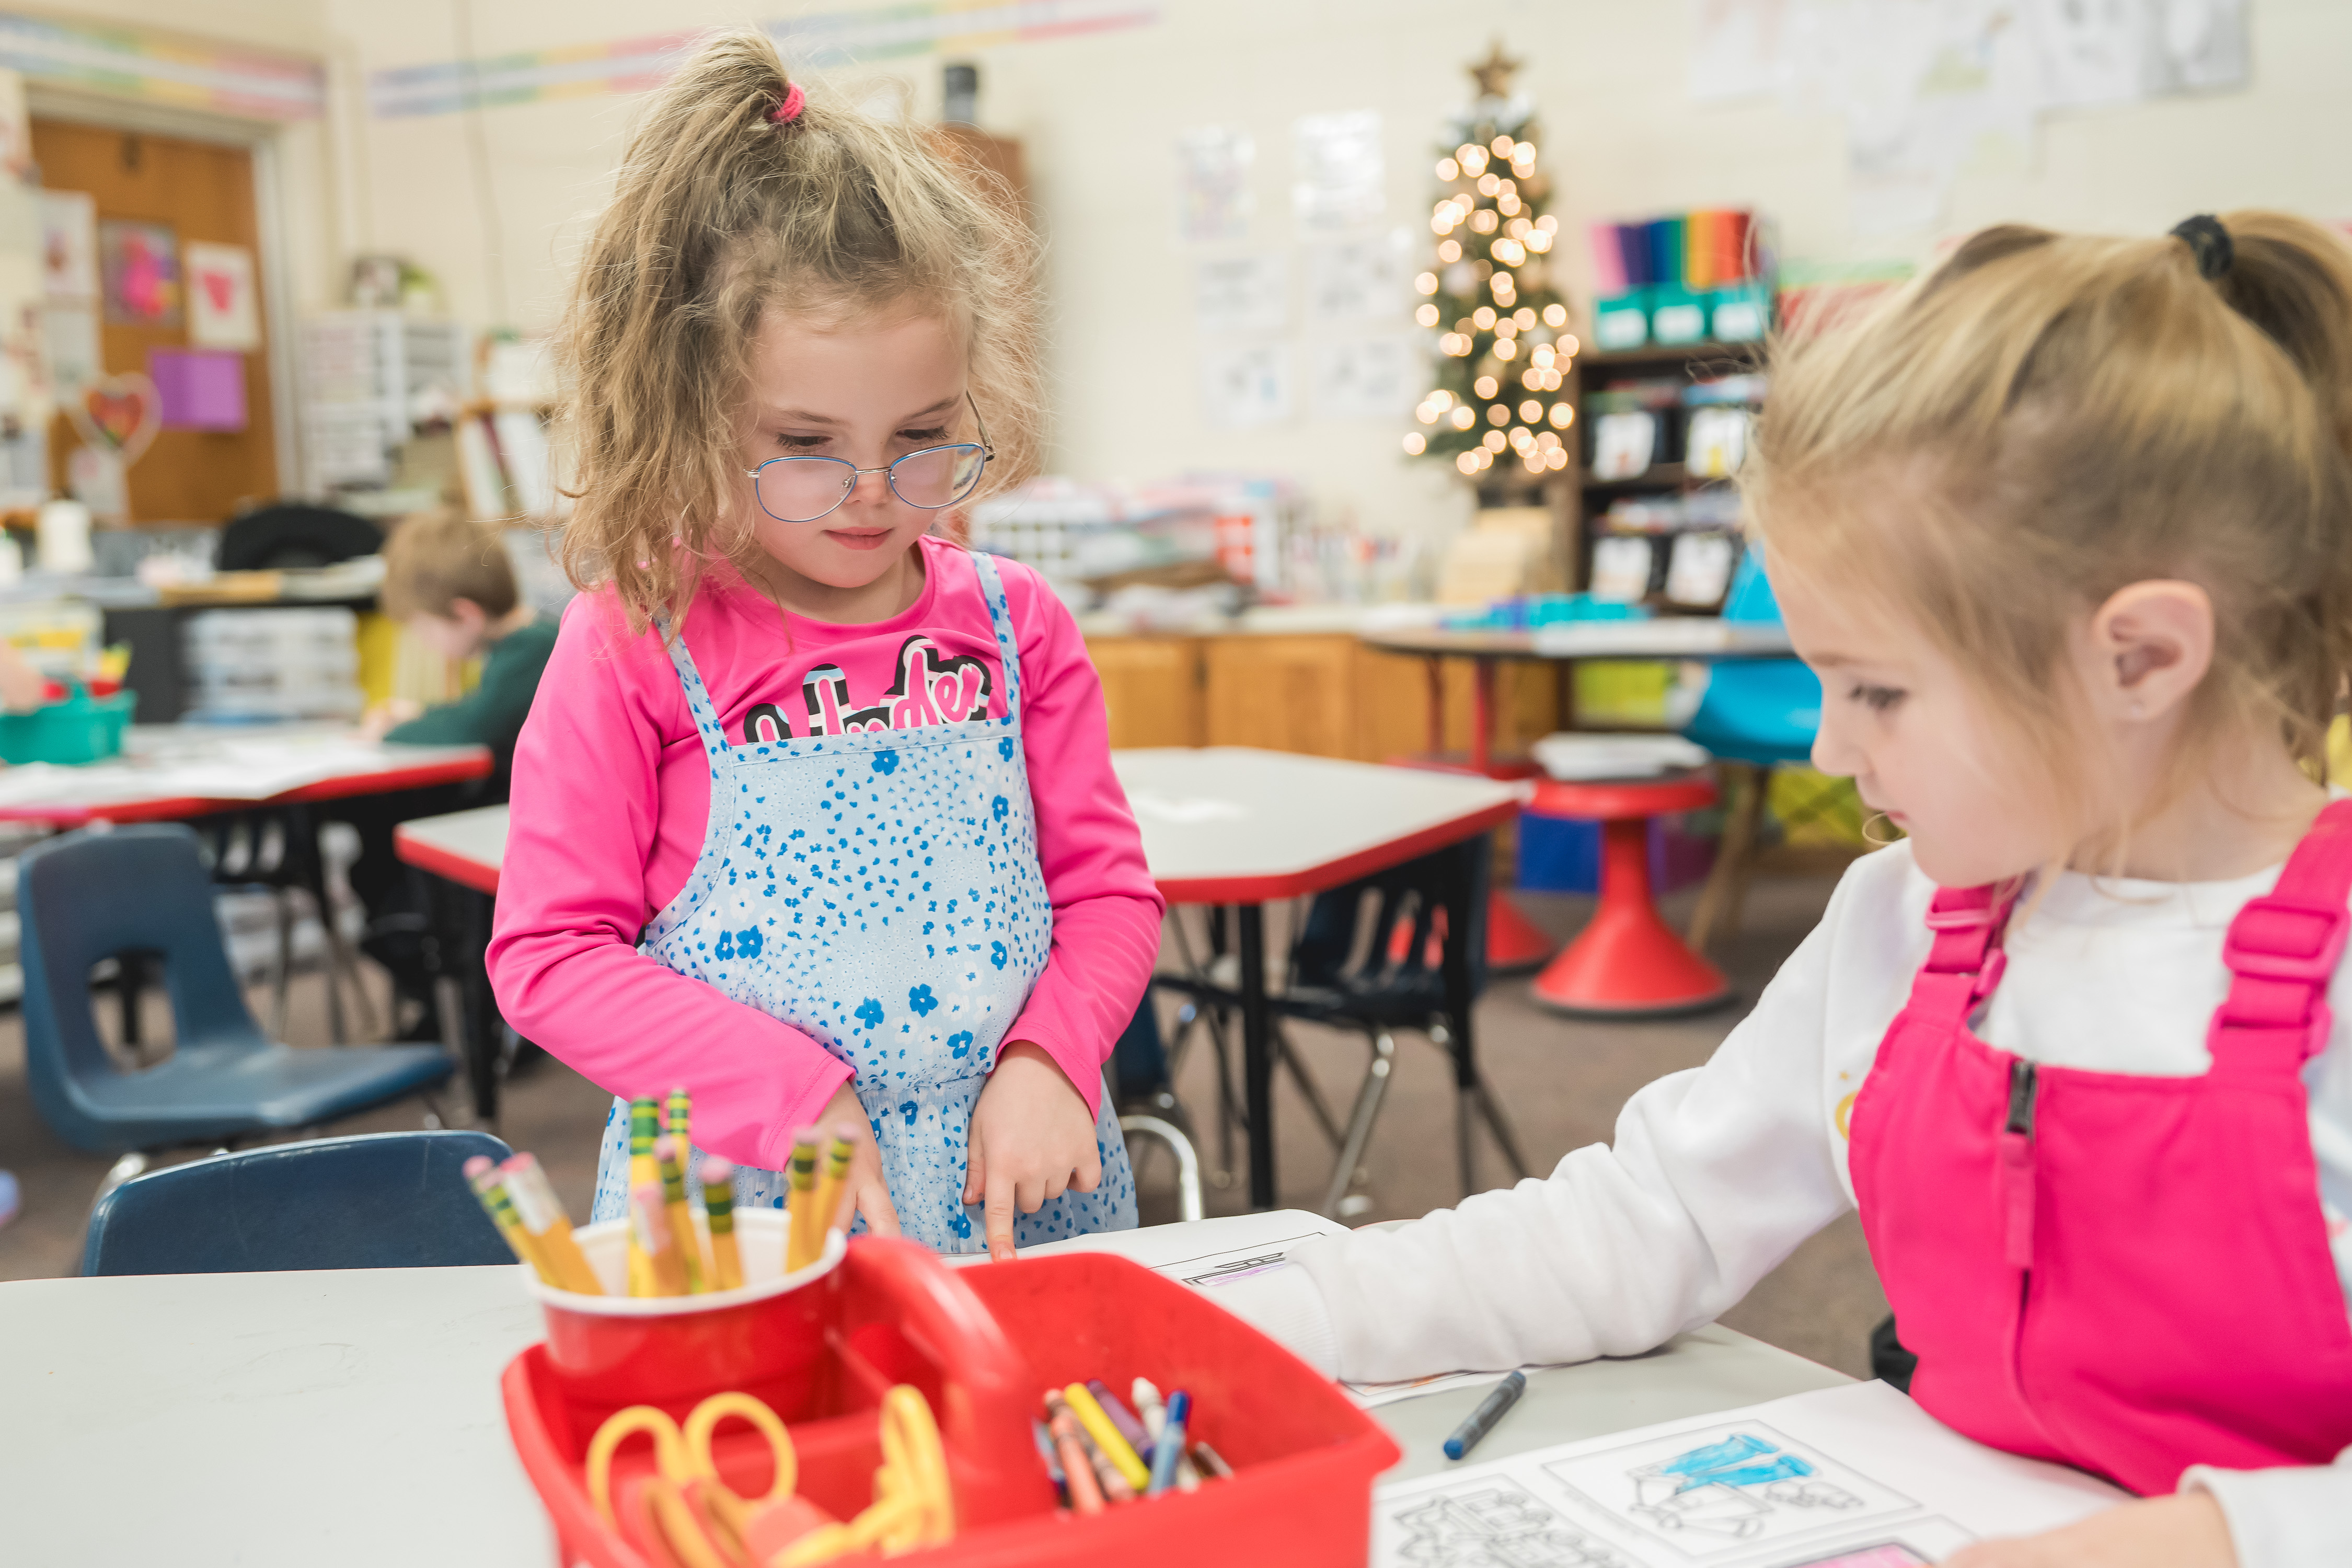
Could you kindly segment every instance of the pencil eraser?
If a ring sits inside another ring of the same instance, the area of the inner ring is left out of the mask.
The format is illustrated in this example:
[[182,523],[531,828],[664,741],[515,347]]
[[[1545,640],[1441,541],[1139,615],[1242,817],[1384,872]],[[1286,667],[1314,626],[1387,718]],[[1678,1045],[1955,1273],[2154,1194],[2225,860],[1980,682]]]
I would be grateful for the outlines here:
[[730,1181],[735,1169],[730,1162],[719,1155],[707,1155],[700,1167],[700,1179],[704,1186]]
[[467,1160],[462,1166],[462,1172],[469,1180],[477,1178],[483,1173],[494,1168],[494,1163],[488,1156],[477,1155]]

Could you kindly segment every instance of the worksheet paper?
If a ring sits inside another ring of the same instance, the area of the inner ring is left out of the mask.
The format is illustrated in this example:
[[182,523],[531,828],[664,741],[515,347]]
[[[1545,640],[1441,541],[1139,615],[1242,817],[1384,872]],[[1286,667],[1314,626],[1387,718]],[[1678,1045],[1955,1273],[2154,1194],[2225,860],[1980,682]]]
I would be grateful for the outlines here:
[[1536,1450],[1376,1489],[1374,1506],[1373,1568],[1896,1568],[1937,1563],[1972,1541],[2056,1529],[2126,1499],[2121,1490],[2070,1469],[2003,1454],[1953,1433],[1886,1384],[1870,1381],[1799,1394],[1748,1407]]

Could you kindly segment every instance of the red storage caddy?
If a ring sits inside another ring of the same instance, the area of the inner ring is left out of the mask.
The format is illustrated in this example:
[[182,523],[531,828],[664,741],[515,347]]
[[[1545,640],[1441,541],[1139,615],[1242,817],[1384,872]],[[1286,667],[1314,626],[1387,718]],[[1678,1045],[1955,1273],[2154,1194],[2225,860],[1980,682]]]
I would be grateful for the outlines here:
[[[653,1403],[680,1419],[706,1394],[740,1388],[767,1399],[788,1426],[800,1462],[799,1493],[844,1520],[868,1505],[879,1454],[876,1405],[890,1384],[913,1384],[932,1405],[947,1454],[959,1527],[953,1542],[907,1557],[947,1568],[1050,1565],[1194,1568],[1211,1552],[1242,1563],[1360,1566],[1368,1557],[1371,1481],[1400,1456],[1387,1434],[1314,1370],[1192,1290],[1118,1258],[1083,1252],[952,1270],[913,1243],[858,1237],[837,1269],[802,1289],[732,1310],[812,1327],[773,1334],[754,1322],[715,1336],[706,1325],[680,1338],[678,1357],[637,1354],[626,1373],[567,1373],[542,1343],[522,1352],[502,1378],[507,1415],[519,1455],[555,1522],[563,1564],[657,1568],[601,1522],[587,1497],[583,1466],[588,1443],[605,1415],[626,1404]],[[1235,1469],[1234,1477],[1083,1517],[1061,1514],[1029,1427],[1045,1389],[1097,1376],[1122,1393],[1137,1374],[1194,1395],[1193,1438],[1210,1443]],[[764,1491],[771,1476],[766,1441],[740,1426],[721,1430],[713,1455],[727,1482],[747,1495]],[[612,1470],[617,1497],[651,1469],[651,1457],[642,1441],[625,1446]]]

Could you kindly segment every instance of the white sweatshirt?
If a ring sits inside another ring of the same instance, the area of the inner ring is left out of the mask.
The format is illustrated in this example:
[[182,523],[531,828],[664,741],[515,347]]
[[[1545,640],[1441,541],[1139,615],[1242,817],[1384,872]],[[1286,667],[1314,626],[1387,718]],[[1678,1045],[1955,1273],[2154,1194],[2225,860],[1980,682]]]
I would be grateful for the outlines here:
[[[1528,1179],[1398,1228],[1317,1240],[1294,1253],[1296,1265],[1223,1288],[1217,1299],[1331,1375],[1370,1381],[1637,1353],[1720,1315],[1805,1239],[1853,1205],[1843,1119],[1931,944],[1923,919],[1935,889],[1901,843],[1856,862],[1820,921],[1707,1065],[1657,1079],[1627,1102],[1612,1145],[1571,1151],[1547,1179]],[[1990,1045],[2047,1065],[2154,1076],[2195,1076],[2210,1065],[2205,1028],[2230,985],[2220,949],[2239,907],[2275,886],[2276,868],[2233,881],[2191,885],[2059,876],[2007,936],[2008,965],[1977,1031]],[[2229,1514],[2242,1568],[2312,1568],[2352,1563],[2352,1448],[2333,1467],[2235,1472],[2193,1469],[2184,1483],[2210,1489]],[[2341,966],[2331,986],[2335,1033],[2306,1070],[2313,1144],[2339,1277],[2352,1286],[2352,980]]]

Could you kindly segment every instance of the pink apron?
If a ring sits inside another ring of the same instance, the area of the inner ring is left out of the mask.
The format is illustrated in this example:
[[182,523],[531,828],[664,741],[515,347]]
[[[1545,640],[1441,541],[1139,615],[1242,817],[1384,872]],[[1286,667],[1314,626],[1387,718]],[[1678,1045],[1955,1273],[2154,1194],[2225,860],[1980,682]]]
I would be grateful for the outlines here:
[[2210,1070],[2196,1078],[2147,1077],[2039,1066],[1986,1046],[1969,1021],[2000,980],[2008,903],[1989,888],[1937,890],[1928,918],[1933,945],[1851,1111],[1850,1165],[1862,1223],[1906,1345],[1920,1357],[1911,1394],[1947,1425],[1993,1447],[2100,1473],[2141,1494],[2168,1493],[2192,1463],[2235,1468],[2327,1463],[2352,1440],[2352,1326],[2324,1231],[2301,1068],[2329,1039],[2327,985],[2346,944],[2352,879],[2352,801],[2329,805],[2293,854],[2273,894],[2249,901],[2232,922],[2223,947],[2231,989],[2210,1025]]

